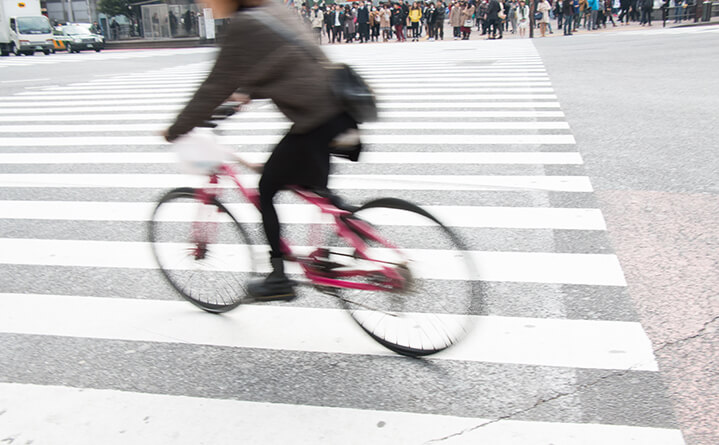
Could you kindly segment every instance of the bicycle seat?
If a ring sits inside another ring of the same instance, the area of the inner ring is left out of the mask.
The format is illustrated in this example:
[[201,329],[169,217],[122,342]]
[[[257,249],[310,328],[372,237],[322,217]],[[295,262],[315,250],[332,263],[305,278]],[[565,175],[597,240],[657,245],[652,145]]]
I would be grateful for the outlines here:
[[321,197],[325,198],[329,200],[331,204],[338,208],[352,213],[358,210],[361,207],[352,205],[346,202],[339,196],[333,193],[332,191],[325,187],[302,187],[305,189]]

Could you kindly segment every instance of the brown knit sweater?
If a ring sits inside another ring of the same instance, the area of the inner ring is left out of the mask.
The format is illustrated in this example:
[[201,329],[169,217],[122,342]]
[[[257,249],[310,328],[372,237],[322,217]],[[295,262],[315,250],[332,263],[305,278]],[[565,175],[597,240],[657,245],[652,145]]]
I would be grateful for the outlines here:
[[293,124],[290,133],[306,133],[342,112],[342,108],[329,89],[329,74],[325,65],[316,59],[327,61],[314,39],[298,20],[279,2],[269,1],[258,8],[273,19],[278,27],[283,28],[312,47],[312,56],[299,43],[289,41],[264,24],[242,10],[235,13],[229,25],[214,66],[211,72],[169,129],[169,137],[174,138],[187,132],[209,118],[213,110],[222,103],[233,93],[237,91],[247,94],[254,99],[270,98]]

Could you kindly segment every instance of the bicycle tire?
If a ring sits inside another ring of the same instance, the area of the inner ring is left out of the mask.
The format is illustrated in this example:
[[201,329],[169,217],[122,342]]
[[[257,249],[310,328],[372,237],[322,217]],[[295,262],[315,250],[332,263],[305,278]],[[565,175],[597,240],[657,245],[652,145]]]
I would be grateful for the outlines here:
[[[390,255],[406,255],[407,264],[399,269],[410,284],[402,292],[340,288],[332,289],[352,317],[364,331],[383,346],[399,354],[416,357],[430,355],[446,349],[460,341],[470,330],[481,302],[475,268],[471,256],[460,237],[421,207],[404,200],[393,198],[382,198],[368,202],[352,213],[351,217],[369,223],[378,233],[395,246],[399,239],[425,248],[400,249]],[[360,267],[368,262],[352,254],[354,265]],[[408,224],[421,233],[418,237],[406,228]],[[371,249],[378,246],[376,242],[365,239]],[[423,262],[434,259],[436,264],[418,264],[420,258]],[[382,248],[382,256],[393,250]],[[337,252],[337,246],[327,248],[331,252]],[[387,256],[382,259],[390,262],[395,261]],[[451,265],[444,263],[451,259]],[[450,270],[450,266],[458,270]]]
[[[248,275],[253,274],[255,267],[252,246],[247,233],[225,206],[214,197],[208,203],[204,203],[197,198],[197,188],[179,188],[167,192],[156,205],[149,223],[148,234],[154,257],[165,279],[185,300],[206,311],[213,313],[220,313],[232,310],[240,304],[247,293],[241,275],[236,269],[243,266]],[[193,231],[199,228],[207,231],[216,229],[216,237],[206,243],[193,242]],[[201,211],[212,221],[202,221],[197,226]],[[229,262],[220,264],[217,260],[223,254],[229,258]],[[192,289],[193,282],[197,282],[200,287],[196,290]]]

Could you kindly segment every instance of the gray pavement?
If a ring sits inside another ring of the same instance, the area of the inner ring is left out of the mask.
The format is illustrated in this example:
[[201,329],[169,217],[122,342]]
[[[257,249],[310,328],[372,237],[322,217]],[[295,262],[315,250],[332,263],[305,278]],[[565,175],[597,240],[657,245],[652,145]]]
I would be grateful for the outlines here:
[[716,102],[719,86],[715,73],[719,67],[716,51],[719,35],[712,26],[695,33],[679,34],[675,33],[617,34],[602,40],[592,36],[537,41],[536,45],[547,67],[578,143],[608,225],[610,237],[627,276],[630,294],[655,347],[662,371],[688,444],[707,445],[719,443],[719,334],[717,328],[719,309],[716,241],[719,237],[716,222],[719,218],[719,163],[715,144],[719,136],[719,113]]
[[[716,329],[717,306],[715,274],[716,204],[716,164],[707,141],[715,140],[718,116],[706,91],[717,91],[710,74],[718,67],[707,62],[719,33],[672,30],[663,35],[653,31],[579,35],[572,39],[543,39],[534,42],[567,118],[510,119],[468,118],[462,121],[568,121],[572,131],[465,131],[471,134],[574,134],[578,145],[368,145],[369,152],[580,152],[585,165],[498,164],[364,164],[338,166],[335,174],[415,174],[419,175],[554,176],[590,177],[594,193],[530,190],[345,190],[342,195],[358,203],[380,194],[395,194],[423,205],[601,208],[609,231],[458,227],[473,249],[501,253],[618,254],[629,287],[501,280],[485,283],[487,298],[480,314],[551,321],[641,323],[652,340],[660,371],[429,359],[418,361],[394,357],[264,349],[86,337],[20,334],[0,329],[0,343],[8,358],[0,366],[0,382],[201,398],[205,403],[220,399],[276,404],[456,416],[474,421],[476,429],[454,431],[456,438],[495,443],[531,443],[523,428],[548,427],[548,441],[562,443],[558,436],[565,427],[587,428],[584,437],[604,444],[613,425],[632,426],[637,443],[657,443],[640,434],[658,434],[669,443],[682,443],[673,432],[680,427],[688,444],[716,444]],[[73,295],[109,299],[171,301],[176,298],[154,270],[13,263],[0,264],[0,283],[4,293]],[[52,69],[52,93],[64,86],[194,64],[211,59],[212,51],[156,50],[156,56],[140,57],[140,52],[110,52],[13,67],[1,65],[0,98],[48,85],[42,76]],[[379,73],[404,72],[409,82],[420,70],[381,66],[397,61],[398,54],[412,54],[411,61],[436,61],[445,56],[447,73],[473,59],[532,57],[533,46],[510,40],[495,42],[455,42],[328,47],[333,55],[371,66]],[[87,221],[0,218],[1,239],[90,240],[136,243],[145,240],[142,221],[106,222],[101,217]],[[65,184],[61,187],[1,187],[3,201],[154,202],[163,190],[144,188],[84,188]],[[173,172],[165,164],[0,164],[0,174],[64,173],[78,175],[93,173],[160,175]],[[0,146],[0,154],[23,154],[99,152],[148,153],[164,150],[156,146],[37,147]],[[304,288],[302,298],[288,307],[336,309],[335,301]],[[410,230],[399,236],[416,247],[433,243],[421,230]],[[350,424],[345,431],[358,443],[370,432],[366,425]],[[495,434],[485,423],[504,425],[525,441]],[[624,430],[611,437],[613,443],[629,443],[633,438]],[[5,431],[0,422],[0,432],[11,438],[28,438],[27,432]],[[2,136],[34,138],[47,135],[20,132]],[[387,443],[401,443],[402,434],[382,438]],[[69,131],[54,134],[59,139],[83,134]],[[132,107],[116,105],[115,113],[133,112]],[[57,108],[45,111],[39,113],[78,113]],[[398,130],[387,134],[417,134],[423,131]],[[301,233],[301,227],[289,225],[288,234]],[[445,116],[424,120],[456,121]],[[422,437],[421,443],[440,436],[434,434]],[[261,151],[267,147],[250,146],[247,151]],[[117,130],[115,136],[138,135]],[[675,83],[684,76],[691,84]]]

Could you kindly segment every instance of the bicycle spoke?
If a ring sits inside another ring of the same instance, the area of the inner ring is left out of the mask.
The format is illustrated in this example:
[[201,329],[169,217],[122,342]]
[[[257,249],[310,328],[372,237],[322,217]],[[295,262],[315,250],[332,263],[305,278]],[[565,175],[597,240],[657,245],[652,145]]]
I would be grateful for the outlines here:
[[[182,297],[205,310],[212,312],[221,312],[231,309],[239,304],[243,295],[241,282],[232,278],[238,264],[250,272],[254,270],[252,253],[249,238],[244,230],[222,204],[216,201],[208,203],[200,202],[195,197],[201,195],[195,189],[183,188],[168,192],[155,209],[150,226],[150,239],[154,254],[163,273],[169,282]],[[198,238],[206,241],[200,244],[196,241]],[[177,220],[189,222],[178,223]]]
[[[364,253],[368,258],[359,259],[353,248],[343,247],[343,240],[336,238],[327,245],[337,246],[330,251],[337,261],[358,273],[340,275],[337,279],[376,286],[373,290],[339,288],[333,291],[360,326],[375,339],[394,351],[409,355],[425,355],[443,350],[460,340],[467,331],[465,324],[471,321],[469,315],[474,297],[474,289],[471,282],[455,278],[448,280],[425,278],[437,276],[437,271],[448,270],[455,276],[471,268],[463,247],[452,233],[421,209],[403,201],[390,199],[381,199],[364,205],[355,216],[362,219],[375,234],[364,238],[369,246]],[[393,221],[408,221],[408,227],[422,227],[424,237],[415,242],[430,244],[431,248],[452,251],[451,255],[430,255],[428,250],[403,250],[396,241],[410,239],[400,227],[384,225]],[[388,275],[385,268],[393,269],[404,281],[403,285],[396,284],[396,277]],[[375,215],[380,217],[380,221],[372,221]]]

